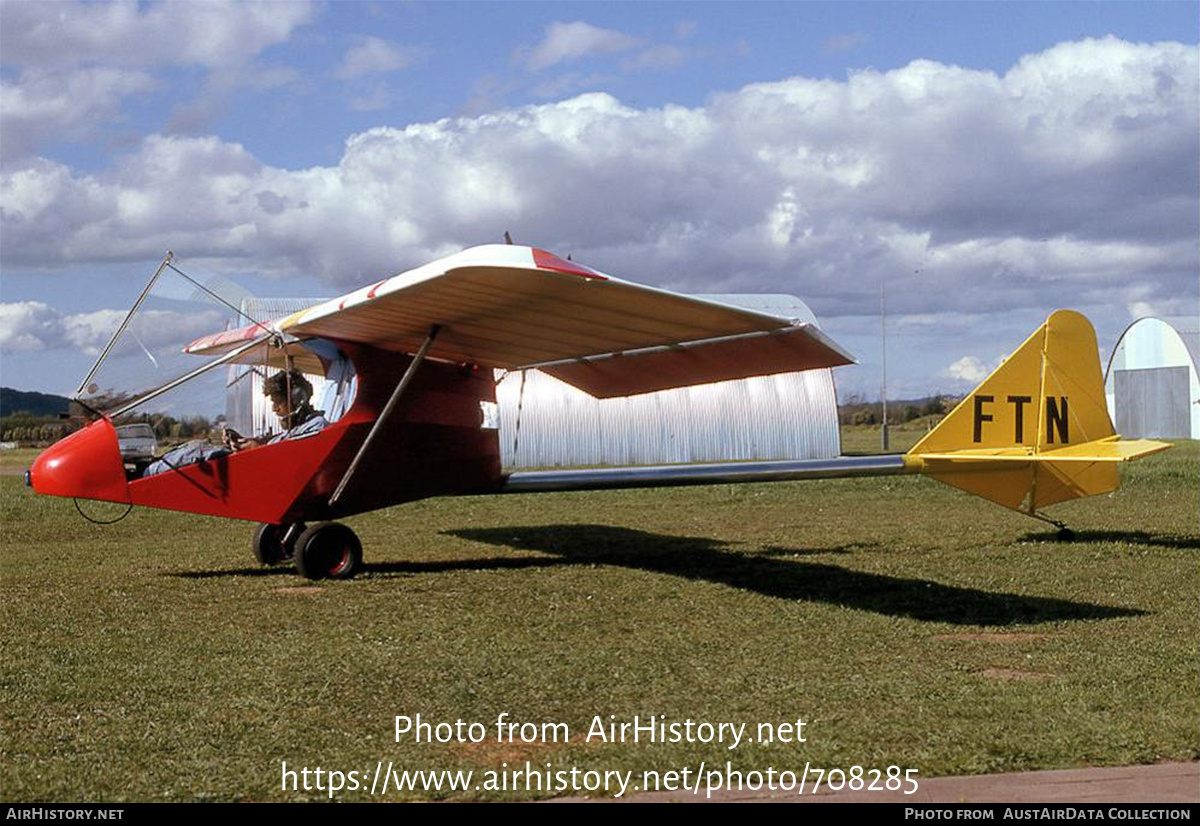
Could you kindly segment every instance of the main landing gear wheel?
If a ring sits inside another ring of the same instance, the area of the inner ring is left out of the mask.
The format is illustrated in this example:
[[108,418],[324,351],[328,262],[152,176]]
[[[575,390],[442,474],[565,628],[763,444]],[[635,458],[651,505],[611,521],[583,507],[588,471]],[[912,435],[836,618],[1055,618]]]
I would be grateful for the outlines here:
[[293,546],[297,536],[305,527],[302,523],[291,525],[279,525],[264,523],[255,531],[252,543],[252,550],[255,560],[260,564],[266,566],[276,565],[292,556]]
[[362,548],[360,540],[350,528],[340,523],[325,522],[312,525],[302,532],[295,545],[294,560],[298,573],[311,580],[327,578],[347,579],[355,575],[362,566]]

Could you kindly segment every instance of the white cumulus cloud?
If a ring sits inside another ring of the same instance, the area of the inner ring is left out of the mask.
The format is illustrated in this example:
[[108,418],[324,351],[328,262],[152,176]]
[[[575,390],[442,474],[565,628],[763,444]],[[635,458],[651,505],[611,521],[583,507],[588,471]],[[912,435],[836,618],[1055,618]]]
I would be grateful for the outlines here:
[[160,88],[159,82],[142,70],[103,68],[85,68],[48,73],[37,70],[24,73],[17,82],[0,81],[0,124],[3,128],[3,157],[8,158],[26,156],[34,152],[38,146],[47,141],[85,138],[93,132],[97,123],[119,120],[122,100],[131,95],[143,94]]
[[1135,44],[1109,38],[1060,44],[998,74],[921,61],[890,72],[860,72],[843,81],[796,78],[747,86],[695,107],[636,108],[599,92],[556,102],[353,134],[336,164],[296,170],[268,167],[241,146],[211,137],[152,136],[113,168],[87,175],[43,160],[0,171],[0,246],[6,266],[53,267],[75,262],[158,258],[167,248],[267,271],[310,273],[346,287],[512,231],[519,241],[544,246],[619,275],[692,292],[787,292],[807,297],[821,316],[861,312],[863,293],[877,294],[879,282],[904,276],[906,287],[888,292],[889,313],[983,313],[1014,308],[1167,301],[1195,294],[1199,205],[1194,183],[1200,175],[1196,146],[1200,74],[1194,45]]
[[943,374],[951,378],[974,384],[981,382],[990,372],[986,365],[979,358],[972,356],[964,356],[948,366]]
[[[109,341],[129,311],[122,309],[103,309],[86,313],[66,314],[42,302],[29,301],[25,302],[0,303],[0,352],[34,351],[71,348],[94,357]],[[140,348],[165,349],[172,353],[178,353],[181,345],[201,336],[222,329],[223,317],[218,311],[180,312],[157,309],[145,309],[140,311],[130,329],[136,332],[137,340],[128,344],[126,349]]]
[[544,38],[530,49],[522,51],[519,57],[532,70],[541,70],[559,64],[598,54],[607,54],[629,50],[638,46],[640,42],[637,38],[616,30],[597,27],[582,21],[567,23],[555,22],[546,27]]
[[198,99],[177,104],[171,127],[185,132],[203,130],[236,90],[247,86],[261,88],[290,81],[292,71],[254,64],[264,49],[287,40],[296,28],[311,20],[317,8],[313,3],[217,0],[173,0],[169,2],[28,2],[9,0],[0,4],[0,60],[16,74],[0,83],[0,125],[4,132],[0,160],[6,167],[36,154],[49,142],[94,140],[101,130],[122,121],[124,100],[168,88],[161,71],[173,66],[199,66],[209,72]]
[[1,5],[4,23],[0,28],[0,48],[5,63],[29,67],[62,67],[98,63],[121,67],[195,63],[215,69],[256,55],[267,47],[285,41],[297,27],[311,21],[318,7],[307,0],[275,2],[268,0],[177,0],[143,3],[127,0],[98,3],[63,0],[43,3],[8,0]]
[[685,63],[691,55],[688,49],[672,44],[659,44],[646,49],[621,61],[621,68],[627,71],[652,70],[664,70],[677,68]]
[[418,47],[398,45],[376,37],[367,36],[360,44],[349,49],[335,73],[337,77],[347,79],[373,74],[384,74],[394,72],[412,65],[424,56],[425,50]]
[[0,303],[0,352],[34,351],[47,348],[47,341],[59,341],[61,333],[59,312],[42,302],[17,302],[15,303]]

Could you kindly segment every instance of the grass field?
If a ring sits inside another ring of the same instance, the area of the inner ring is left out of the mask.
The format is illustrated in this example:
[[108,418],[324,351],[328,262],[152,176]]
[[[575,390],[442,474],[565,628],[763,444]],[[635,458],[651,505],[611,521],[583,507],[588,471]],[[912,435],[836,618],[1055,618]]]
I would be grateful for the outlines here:
[[[1,475],[3,647],[1,792],[6,801],[269,800],[324,798],[325,793],[281,791],[281,766],[373,771],[379,760],[399,768],[492,770],[515,766],[662,771],[729,762],[741,769],[898,765],[933,776],[1198,758],[1198,444],[1188,442],[1127,468],[1121,491],[1052,510],[1079,532],[1075,544],[1057,544],[1047,526],[917,477],[680,489],[430,500],[349,520],[366,546],[367,573],[349,582],[310,584],[287,569],[256,569],[249,556],[250,524],[141,509],[108,528],[82,521],[69,500],[32,496],[15,474]],[[805,744],[668,744],[584,742],[593,715],[629,720],[635,715],[750,724],[805,719]],[[501,711],[513,722],[567,723],[572,738],[562,743],[482,743],[419,744],[393,741],[393,716],[421,714],[424,721],[493,723]],[[388,797],[514,798],[514,792],[389,793]],[[873,450],[878,432],[847,438],[847,449]],[[5,465],[28,464],[32,452],[5,451]],[[339,799],[368,800],[366,792],[346,792]]]

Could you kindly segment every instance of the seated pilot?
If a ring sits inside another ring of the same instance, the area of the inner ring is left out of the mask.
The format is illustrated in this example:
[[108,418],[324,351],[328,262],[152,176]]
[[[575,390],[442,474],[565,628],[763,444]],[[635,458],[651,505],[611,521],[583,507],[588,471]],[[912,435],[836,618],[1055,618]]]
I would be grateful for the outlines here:
[[231,429],[225,429],[223,446],[214,446],[203,440],[192,441],[171,450],[160,459],[149,465],[142,474],[142,479],[191,464],[217,458],[239,451],[259,446],[316,434],[329,424],[322,411],[314,409],[311,403],[313,387],[301,372],[293,370],[276,373],[264,381],[264,395],[270,399],[274,413],[280,420],[286,430],[272,437],[246,438]]

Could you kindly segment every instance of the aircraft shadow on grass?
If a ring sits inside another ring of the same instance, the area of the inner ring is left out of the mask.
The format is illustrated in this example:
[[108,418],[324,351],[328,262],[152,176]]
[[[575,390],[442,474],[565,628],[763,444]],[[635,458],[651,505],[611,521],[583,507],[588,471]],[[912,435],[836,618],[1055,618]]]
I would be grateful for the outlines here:
[[[572,565],[612,565],[717,583],[779,599],[820,602],[893,616],[963,625],[1008,626],[1072,620],[1092,620],[1145,615],[1145,611],[1083,602],[966,588],[930,581],[851,570],[834,565],[800,560],[813,555],[853,553],[869,546],[858,544],[818,549],[795,549],[773,546],[761,553],[747,554],[733,550],[733,543],[711,538],[674,536],[606,525],[553,525],[445,530],[445,535],[496,546],[551,555],[540,557],[495,557],[450,560],[370,563],[364,566],[367,575],[424,574],[464,570],[514,570]],[[171,575],[191,579],[244,576],[295,577],[290,566],[180,572]]]
[[[488,544],[552,554],[571,563],[614,565],[721,584],[780,599],[813,601],[925,621],[972,625],[1012,625],[1074,620],[1107,619],[1143,615],[1144,611],[1059,599],[988,591],[846,569],[835,565],[798,560],[814,551],[772,548],[768,557],[727,550],[732,544],[718,539],[674,536],[603,525],[553,525],[451,530],[445,534]],[[846,553],[852,550],[836,547],[820,553]],[[779,560],[785,554],[794,559]]]
[[[493,557],[487,558],[458,559],[437,561],[408,561],[369,563],[364,564],[363,571],[370,574],[424,574],[463,570],[497,570],[552,567],[572,564],[569,560],[528,557],[522,558]],[[202,579],[236,577],[279,577],[295,580],[296,572],[289,564],[276,567],[263,567],[199,571],[189,571],[171,572],[169,576],[187,579]]]
[[[1200,550],[1200,537],[1177,535],[1156,535],[1141,531],[1092,531],[1082,530],[1075,532],[1075,542],[1096,542],[1158,547],[1185,550]],[[1046,531],[1027,534],[1020,541],[1033,542],[1049,542],[1056,541],[1056,531]]]

